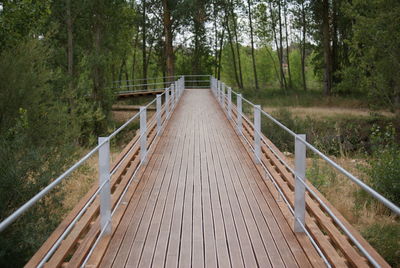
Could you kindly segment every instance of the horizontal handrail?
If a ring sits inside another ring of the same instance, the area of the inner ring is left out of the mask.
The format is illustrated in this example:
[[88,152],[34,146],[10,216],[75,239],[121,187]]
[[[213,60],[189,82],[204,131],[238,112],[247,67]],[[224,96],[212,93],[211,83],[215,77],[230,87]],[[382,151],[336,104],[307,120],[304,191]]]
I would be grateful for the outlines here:
[[171,82],[158,82],[156,83],[137,84],[132,84],[117,86],[111,87],[114,88],[118,88],[135,87],[140,87],[154,85],[162,85],[171,84]]
[[130,80],[117,80],[112,82],[113,84],[115,83],[119,83],[139,81],[157,80],[162,80],[170,78],[177,78],[184,77],[185,79],[188,77],[210,77],[210,75],[176,75],[174,76],[165,76],[159,77],[145,78],[141,78]]
[[116,94],[134,93],[143,92],[154,92],[161,91],[167,89],[167,87],[161,87],[163,88],[158,88],[144,89],[140,89],[124,90],[113,92]]

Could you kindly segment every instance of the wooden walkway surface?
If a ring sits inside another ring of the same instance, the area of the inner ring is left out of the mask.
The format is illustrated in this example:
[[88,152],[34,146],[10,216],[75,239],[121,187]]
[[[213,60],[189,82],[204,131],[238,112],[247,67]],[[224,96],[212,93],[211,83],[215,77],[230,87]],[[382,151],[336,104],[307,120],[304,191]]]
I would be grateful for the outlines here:
[[185,92],[153,153],[149,156],[148,163],[137,179],[139,182],[135,191],[128,200],[120,205],[127,207],[123,216],[106,247],[97,246],[93,254],[93,259],[101,259],[100,267],[246,267],[319,267],[323,265],[315,250],[306,239],[298,239],[301,235],[292,233],[292,223],[288,222],[281,209],[283,201],[277,200],[269,190],[249,154],[209,90],[192,89]]

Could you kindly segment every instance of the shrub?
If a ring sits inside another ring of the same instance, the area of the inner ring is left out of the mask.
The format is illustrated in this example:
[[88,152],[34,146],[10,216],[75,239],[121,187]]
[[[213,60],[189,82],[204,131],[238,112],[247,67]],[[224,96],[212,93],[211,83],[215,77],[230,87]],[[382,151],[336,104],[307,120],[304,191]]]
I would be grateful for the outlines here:
[[[47,57],[51,52],[38,41],[34,39],[15,48],[2,51],[0,57],[0,205],[0,221],[5,218],[47,185],[57,176],[74,157],[74,142],[77,128],[75,123],[68,114],[68,107],[53,96],[52,82],[58,78],[57,72],[52,71],[48,66]],[[62,213],[61,206],[62,196],[57,187],[47,198],[42,199],[23,216],[1,233],[0,238],[0,267],[21,267],[42,243],[58,223]]]
[[371,139],[373,151],[372,156],[368,161],[369,166],[364,170],[369,177],[371,186],[398,206],[400,206],[400,146],[395,141],[395,130],[390,124],[383,130],[375,125],[373,128]]

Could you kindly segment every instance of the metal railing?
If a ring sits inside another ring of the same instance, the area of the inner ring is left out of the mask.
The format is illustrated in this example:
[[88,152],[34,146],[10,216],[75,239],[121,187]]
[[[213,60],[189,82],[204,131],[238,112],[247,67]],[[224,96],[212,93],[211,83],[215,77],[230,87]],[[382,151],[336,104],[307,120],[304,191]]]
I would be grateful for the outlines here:
[[[146,111],[151,105],[156,104],[156,135],[159,136],[164,128],[184,91],[185,79],[182,77],[174,82],[153,100],[145,106],[140,107],[140,111],[134,115],[121,126],[107,137],[99,137],[98,141],[98,145],[42,190],[0,223],[0,232],[4,231],[5,229],[20,217],[30,208],[76,170],[92,156],[98,153],[99,181],[99,185],[97,189],[53,245],[40,262],[38,267],[43,267],[51,257],[85,212],[98,196],[100,201],[100,233],[83,263],[82,266],[86,264],[95,247],[103,235],[108,234],[112,231],[111,219],[122,200],[132,181],[140,167],[146,162],[148,152],[154,143],[147,144],[148,124],[146,116]],[[113,210],[111,204],[111,189],[110,185],[111,177],[117,170],[130,152],[138,143],[140,147],[140,162],[119,198]],[[111,171],[110,168],[110,140],[123,130],[133,121],[140,118],[140,135],[136,142],[132,145],[131,149]],[[165,121],[162,120],[162,113],[165,112]],[[162,106],[162,101],[163,95],[165,100]]]
[[[116,90],[115,93],[118,94],[139,93],[142,92],[155,92],[165,90],[165,86],[169,85],[171,82],[158,82],[156,81],[172,78],[179,77],[177,76],[173,76],[169,77],[165,77],[142,79],[128,80],[114,81],[111,88],[116,89],[125,89],[123,90]],[[183,77],[185,82],[185,88],[203,88],[208,89],[211,87],[210,82],[210,75],[183,75],[180,77]],[[154,83],[145,83],[141,82],[138,84],[129,84],[129,82],[136,81],[148,81],[153,79]],[[123,83],[127,83],[124,86]]]
[[[383,204],[397,215],[400,215],[400,208],[349,172],[335,162],[312,145],[306,141],[306,136],[303,134],[297,134],[284,125],[268,113],[261,109],[260,105],[256,105],[243,97],[222,82],[211,76],[211,89],[221,107],[227,115],[229,120],[233,120],[232,113],[234,107],[237,116],[234,122],[239,135],[242,136],[254,154],[255,163],[262,165],[278,192],[285,202],[294,217],[294,232],[302,232],[307,235],[327,266],[332,267],[324,254],[308,231],[305,224],[306,204],[305,197],[306,190],[313,197],[353,243],[374,267],[381,267],[378,263],[352,234],[345,225],[332,211],[329,207],[306,182],[306,151],[309,149],[320,157],[333,167],[359,186],[377,200]],[[295,166],[294,171],[272,147],[268,145],[261,130],[261,115],[263,115],[293,137],[295,141]],[[268,169],[261,160],[261,140],[272,152],[285,167],[294,175],[295,181],[295,194],[294,209],[291,205]],[[243,135],[243,119],[254,129],[254,137],[251,141]],[[248,103],[253,109],[253,115],[254,122],[250,121],[243,112],[242,107],[242,101]],[[232,103],[232,94],[236,95],[236,108]]]

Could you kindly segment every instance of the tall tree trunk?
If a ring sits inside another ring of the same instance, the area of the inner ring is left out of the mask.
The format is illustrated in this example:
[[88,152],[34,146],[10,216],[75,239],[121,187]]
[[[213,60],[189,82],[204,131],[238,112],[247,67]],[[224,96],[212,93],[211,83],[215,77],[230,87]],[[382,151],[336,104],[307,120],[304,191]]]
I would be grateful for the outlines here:
[[125,63],[125,67],[124,70],[125,74],[125,78],[126,86],[127,90],[129,90],[129,83],[130,85],[129,80],[129,78],[128,65],[126,61],[126,59],[124,59]]
[[252,20],[251,9],[252,5],[251,0],[249,0],[247,1],[248,5],[248,12],[250,31],[251,49],[252,61],[254,77],[255,85],[256,90],[260,89],[259,88],[257,74],[256,66],[255,55],[253,29]]
[[219,49],[218,58],[218,68],[217,77],[219,81],[221,77],[221,71],[222,67],[221,69],[222,63],[221,65],[222,59],[222,54],[224,41],[225,29],[224,27],[221,34],[221,36]]
[[[235,55],[235,51],[232,38],[232,35],[230,30],[229,23],[228,19],[226,17],[226,30],[227,28],[228,37],[230,45],[232,56],[232,60],[234,68],[235,78],[237,85],[240,88],[242,88],[241,85],[238,75],[237,70],[236,59]],[[222,51],[221,52],[222,54]]]
[[194,32],[194,54],[192,60],[192,73],[195,74],[201,74],[202,72],[202,60],[201,56],[203,49],[203,44],[201,40],[205,38],[204,18],[206,17],[205,12],[205,6],[203,2],[201,1],[196,1],[195,4],[195,14],[193,18]]
[[143,0],[142,13],[142,68],[143,88],[145,90],[147,90],[147,65],[146,60],[147,56],[146,47],[146,22],[146,0]]
[[336,78],[334,74],[339,68],[339,58],[338,37],[338,24],[337,26],[338,20],[338,5],[337,0],[333,0],[332,3],[332,30],[331,34],[332,42],[332,48],[331,52],[332,56],[332,83],[337,82]]
[[[101,70],[101,65],[97,62],[96,62],[93,69],[93,95],[95,100],[99,102],[101,101],[101,90],[103,86]],[[100,18],[99,14],[96,14],[97,16],[94,27],[94,55],[98,57],[101,53],[101,29]]]
[[269,48],[267,48],[267,52],[271,59],[273,63],[274,68],[277,80],[278,79],[280,79],[280,75],[276,66],[276,63],[274,58]]
[[325,66],[323,67],[325,68],[324,75],[324,95],[330,95],[332,86],[332,58],[330,41],[331,41],[330,35],[329,12],[329,0],[323,0],[322,15],[322,25],[323,45]]
[[289,88],[292,88],[292,80],[290,64],[290,49],[288,39],[289,34],[288,33],[287,15],[287,3],[285,3],[284,12],[285,33],[286,49],[287,66],[288,72]]
[[132,83],[134,83],[135,77],[136,58],[137,53],[137,49],[136,49],[138,44],[139,36],[139,29],[137,29],[137,34],[136,32],[135,40],[133,44],[133,48],[132,63],[132,73],[131,77]]
[[168,0],[164,0],[162,1],[163,7],[163,22],[164,26],[165,42],[165,48],[166,64],[167,74],[168,78],[167,81],[173,81],[174,71],[174,60],[173,43],[172,28],[171,11],[168,4]]
[[[283,91],[284,90],[284,86],[282,72],[282,62],[280,56],[280,52],[279,48],[278,39],[276,31],[276,20],[274,16],[272,14],[271,17],[272,23],[271,28],[273,36],[273,40],[274,40],[277,51],[278,59],[280,67],[279,68],[279,74],[278,78],[280,83],[280,87]],[[274,11],[273,10],[272,2],[269,2],[270,13],[273,14]],[[271,57],[273,60],[272,54]],[[269,54],[271,54],[270,51]]]
[[278,18],[279,36],[279,53],[280,67],[282,80],[284,87],[285,90],[287,90],[287,84],[285,74],[283,67],[283,35],[282,30],[281,5],[281,0],[278,0]]
[[214,71],[214,76],[217,77],[218,71],[218,59],[219,55],[218,48],[218,38],[217,19],[217,13],[216,4],[214,0],[213,2],[213,14],[214,18],[213,22],[214,30],[214,37],[215,41],[214,46],[214,56],[215,60]]
[[[122,77],[124,70],[124,69],[126,62],[124,58],[121,62],[119,73],[118,78],[119,84],[121,88],[122,86]],[[125,59],[125,56],[124,57]]]
[[74,66],[73,59],[73,27],[71,11],[71,0],[66,0],[66,15],[67,35],[67,53],[68,71],[68,75],[72,78],[74,70],[73,69],[73,64]]
[[234,12],[234,6],[232,2],[231,4],[231,15],[233,23],[233,31],[235,39],[235,44],[237,53],[238,67],[240,82],[240,88],[244,88],[243,82],[243,78],[241,64],[240,48],[239,46],[237,28],[237,23],[236,16]]
[[307,27],[306,22],[306,16],[304,6],[304,1],[302,1],[301,5],[302,25],[302,31],[301,58],[301,67],[302,75],[303,87],[304,91],[307,91],[306,75],[305,70],[306,49],[306,31]]

